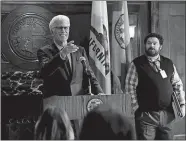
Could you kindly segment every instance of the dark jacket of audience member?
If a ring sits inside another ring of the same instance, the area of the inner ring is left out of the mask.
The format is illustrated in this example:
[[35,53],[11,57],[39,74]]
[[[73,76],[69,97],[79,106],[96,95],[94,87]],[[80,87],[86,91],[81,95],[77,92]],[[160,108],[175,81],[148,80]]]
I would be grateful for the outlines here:
[[38,120],[35,126],[35,139],[38,140],[73,140],[74,138],[74,133],[69,119],[67,114],[64,110],[54,107],[50,107],[48,108],[47,108]]
[[99,106],[87,114],[87,115],[84,119],[79,137],[80,140],[131,140],[135,140],[136,138],[135,130],[130,120],[126,117],[122,115],[118,112],[114,110],[110,107],[107,105],[101,105]]

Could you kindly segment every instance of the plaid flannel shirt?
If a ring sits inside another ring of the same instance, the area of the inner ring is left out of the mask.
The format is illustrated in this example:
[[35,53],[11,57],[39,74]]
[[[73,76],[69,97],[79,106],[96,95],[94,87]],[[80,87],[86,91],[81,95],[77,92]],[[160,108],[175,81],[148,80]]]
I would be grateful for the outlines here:
[[[137,99],[136,88],[138,84],[138,74],[136,70],[136,67],[132,61],[131,64],[129,66],[128,72],[126,77],[125,84],[125,93],[131,95],[131,99],[133,112],[139,107]],[[173,89],[173,90],[177,95],[178,99],[180,103],[180,105],[185,104],[185,92],[183,90],[183,84],[177,72],[175,65],[173,64],[174,71],[171,77],[171,80],[170,81],[172,85]]]

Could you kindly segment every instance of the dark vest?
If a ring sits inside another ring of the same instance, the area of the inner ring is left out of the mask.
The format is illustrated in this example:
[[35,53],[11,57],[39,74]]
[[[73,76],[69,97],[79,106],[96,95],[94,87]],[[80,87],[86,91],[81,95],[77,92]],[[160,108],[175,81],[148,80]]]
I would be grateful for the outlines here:
[[144,55],[141,56],[137,58],[133,61],[136,67],[136,68],[138,75],[138,85],[136,89],[137,97],[140,111],[156,111],[169,108],[171,107],[171,95],[173,91],[172,85],[170,81],[170,79],[172,75],[174,70],[172,61],[166,57],[160,56],[160,68],[166,72],[167,76],[167,78],[162,78],[160,72],[156,72],[149,63],[147,57]]

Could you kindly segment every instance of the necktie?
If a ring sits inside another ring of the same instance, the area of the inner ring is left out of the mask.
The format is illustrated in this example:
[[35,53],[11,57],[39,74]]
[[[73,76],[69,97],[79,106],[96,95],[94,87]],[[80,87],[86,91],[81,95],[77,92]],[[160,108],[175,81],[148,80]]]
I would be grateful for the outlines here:
[[152,62],[155,68],[156,73],[157,72],[161,70],[160,66],[160,62],[158,60],[153,62]]
[[71,55],[72,54],[68,54],[67,57],[69,61],[70,68],[72,69],[71,60],[72,62]]
[[69,74],[70,75],[72,75],[72,70],[70,64],[69,58],[67,56],[66,61],[66,63]]

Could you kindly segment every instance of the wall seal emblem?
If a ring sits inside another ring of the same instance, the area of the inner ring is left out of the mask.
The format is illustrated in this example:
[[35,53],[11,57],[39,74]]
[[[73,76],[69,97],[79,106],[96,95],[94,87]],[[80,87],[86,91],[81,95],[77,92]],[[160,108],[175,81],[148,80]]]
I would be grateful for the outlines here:
[[48,25],[53,15],[52,13],[41,7],[37,6],[33,6],[29,5],[30,6],[24,6],[11,12],[2,23],[2,51],[6,58],[14,65],[23,69],[30,70],[35,70],[39,68],[37,57],[37,50],[42,47],[46,45],[51,43],[52,40],[51,37]]
[[121,14],[117,21],[115,25],[114,32],[115,38],[118,43],[122,49],[125,49],[125,37],[124,33],[125,35],[124,28],[125,28],[124,25],[124,14]]
[[103,104],[103,101],[101,99],[95,98],[90,100],[89,99],[87,106],[87,111],[91,111],[92,110],[96,107],[101,104]]

